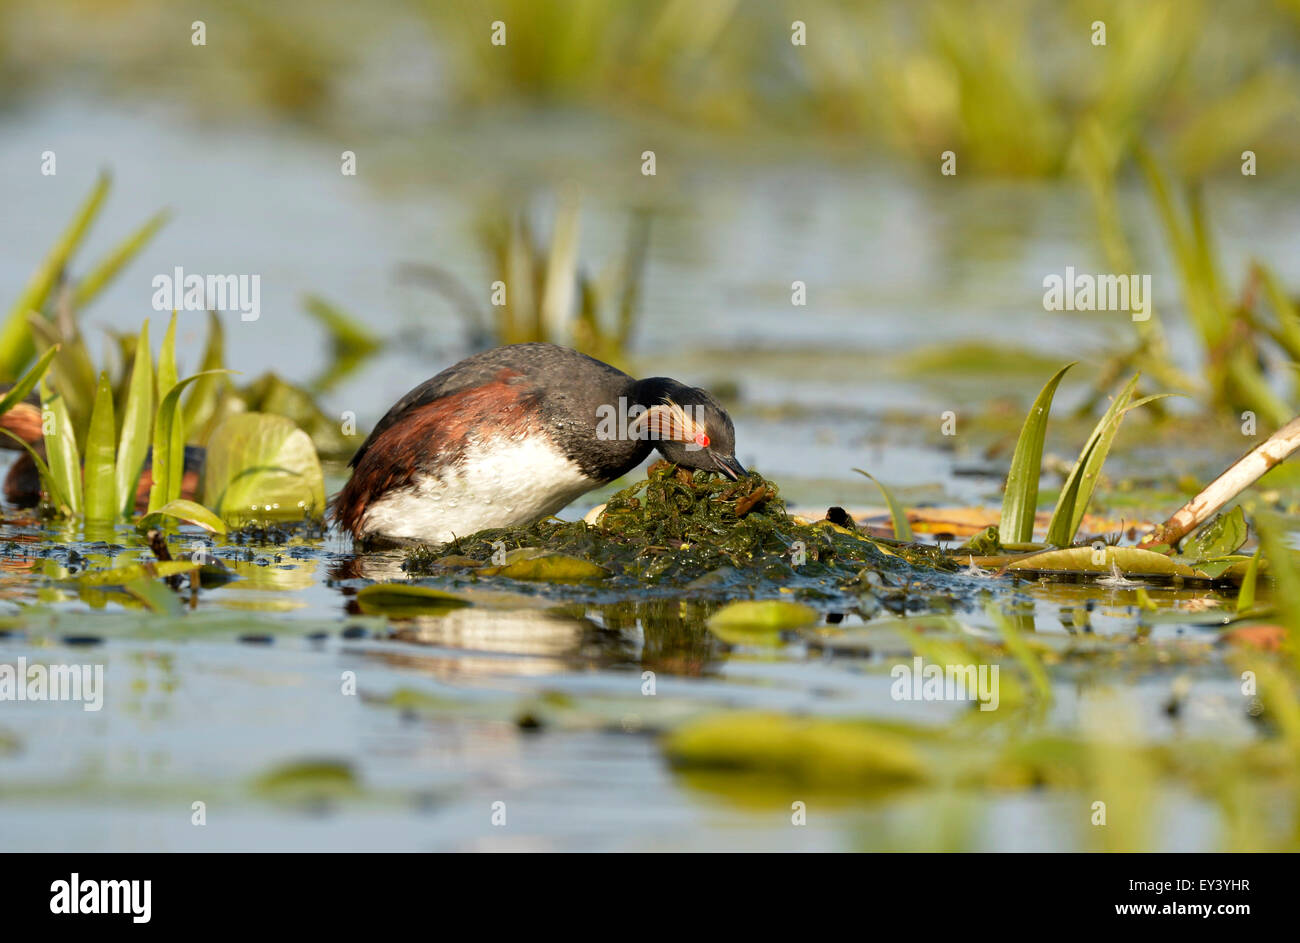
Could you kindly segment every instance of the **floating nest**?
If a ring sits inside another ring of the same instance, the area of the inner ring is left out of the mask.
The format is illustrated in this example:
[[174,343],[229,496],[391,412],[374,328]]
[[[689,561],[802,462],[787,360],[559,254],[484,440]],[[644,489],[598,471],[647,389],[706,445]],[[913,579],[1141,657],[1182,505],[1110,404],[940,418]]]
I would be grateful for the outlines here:
[[889,544],[864,535],[846,518],[802,524],[788,513],[775,484],[754,472],[734,482],[660,461],[649,468],[647,478],[613,495],[594,522],[566,522],[551,518],[526,527],[486,530],[438,548],[420,547],[409,552],[404,567],[412,575],[445,574],[450,569],[488,564],[496,552],[532,548],[598,563],[621,582],[699,586],[777,583],[841,591],[871,572],[892,575],[895,582],[955,567],[937,548]]

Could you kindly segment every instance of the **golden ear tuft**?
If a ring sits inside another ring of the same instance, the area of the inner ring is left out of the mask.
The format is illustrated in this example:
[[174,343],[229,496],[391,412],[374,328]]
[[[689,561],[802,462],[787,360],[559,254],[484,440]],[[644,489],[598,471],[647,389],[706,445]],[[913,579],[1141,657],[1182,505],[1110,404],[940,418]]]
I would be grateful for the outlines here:
[[665,403],[653,405],[629,424],[629,432],[635,436],[658,441],[674,441],[686,443],[698,443],[701,436],[707,443],[708,437],[703,425],[695,421],[688,410],[668,399]]

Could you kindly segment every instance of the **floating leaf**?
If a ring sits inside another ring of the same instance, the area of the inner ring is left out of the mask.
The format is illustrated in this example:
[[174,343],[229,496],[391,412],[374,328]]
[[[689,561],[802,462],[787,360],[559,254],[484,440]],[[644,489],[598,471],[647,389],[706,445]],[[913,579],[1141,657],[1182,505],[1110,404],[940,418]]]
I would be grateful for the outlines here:
[[201,563],[191,560],[170,560],[168,561],[148,561],[123,565],[104,570],[88,570],[73,577],[68,581],[84,586],[105,587],[111,586],[120,587],[142,580],[150,580],[184,574],[200,568]]
[[100,374],[86,442],[84,465],[84,494],[86,519],[90,521],[113,521],[119,516],[120,508],[116,506],[115,485],[115,458],[116,428],[112,388],[107,373]]
[[146,530],[160,525],[165,517],[199,526],[213,533],[222,534],[228,532],[225,522],[209,509],[196,502],[185,499],[177,499],[142,517],[136,527],[141,530]]
[[226,418],[214,431],[209,441],[204,474],[203,503],[227,519],[277,517],[301,518],[306,512],[321,513],[325,505],[323,473],[311,438],[286,417],[259,413],[242,413]]
[[486,576],[502,576],[514,579],[551,582],[575,582],[608,578],[610,572],[607,568],[582,558],[560,553],[548,552],[540,548],[519,548],[508,553],[503,565],[483,567],[479,572]]
[[804,604],[786,600],[735,601],[718,610],[707,622],[711,629],[748,629],[782,631],[795,629],[817,623],[820,617],[817,610]]
[[873,481],[877,485],[888,505],[891,516],[895,538],[907,542],[912,542],[914,537],[906,512],[888,487],[869,473],[861,469],[855,468],[853,470]]
[[999,532],[1004,543],[1026,543],[1032,540],[1042,460],[1048,420],[1055,392],[1064,375],[1075,363],[1070,363],[1061,368],[1045,385],[1033,403],[1022,427],[1013,456],[1007,480],[999,526]]
[[1122,575],[1184,576],[1191,577],[1196,575],[1190,566],[1175,561],[1163,554],[1139,548],[1106,546],[1102,547],[1081,547],[1047,551],[1020,558],[1006,567],[1011,571],[1036,571],[1058,573],[1097,574],[1110,575],[1116,567]]
[[322,759],[298,761],[278,766],[257,778],[252,785],[255,792],[279,801],[304,802],[317,802],[354,796],[362,791],[352,764],[345,761]]
[[854,791],[893,787],[922,782],[931,777],[923,757],[906,737],[882,724],[840,720],[796,718],[774,713],[746,712],[717,715],[685,723],[667,738],[664,748],[671,762],[678,768],[766,774],[808,786]]
[[180,598],[162,581],[147,578],[124,583],[121,589],[152,612],[165,615],[178,616],[182,613],[183,607]]
[[366,586],[357,593],[357,600],[363,611],[368,613],[398,615],[437,614],[469,606],[470,602],[458,595],[426,586],[410,583],[380,583]]

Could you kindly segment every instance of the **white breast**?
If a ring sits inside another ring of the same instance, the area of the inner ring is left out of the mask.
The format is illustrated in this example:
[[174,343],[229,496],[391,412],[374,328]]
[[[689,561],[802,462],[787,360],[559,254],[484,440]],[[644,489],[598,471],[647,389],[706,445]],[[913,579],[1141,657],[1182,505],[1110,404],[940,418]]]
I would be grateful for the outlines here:
[[460,460],[438,475],[420,474],[410,486],[388,494],[371,504],[363,517],[362,532],[442,544],[484,529],[524,525],[555,513],[594,486],[575,463],[564,456],[546,436],[537,434],[514,438],[493,438],[488,445],[473,436]]

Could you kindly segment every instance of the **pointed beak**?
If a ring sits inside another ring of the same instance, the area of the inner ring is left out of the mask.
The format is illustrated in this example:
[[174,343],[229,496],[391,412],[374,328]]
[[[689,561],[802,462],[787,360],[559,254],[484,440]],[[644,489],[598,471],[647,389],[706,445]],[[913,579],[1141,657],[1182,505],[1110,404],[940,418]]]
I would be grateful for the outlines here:
[[715,455],[713,457],[716,465],[721,473],[732,480],[738,480],[739,478],[748,474],[744,467],[737,461],[735,457],[730,455],[727,456]]

